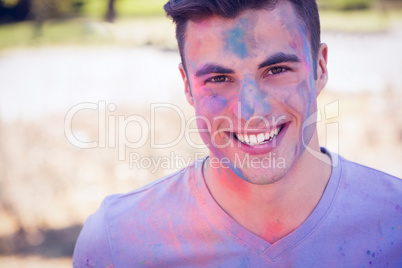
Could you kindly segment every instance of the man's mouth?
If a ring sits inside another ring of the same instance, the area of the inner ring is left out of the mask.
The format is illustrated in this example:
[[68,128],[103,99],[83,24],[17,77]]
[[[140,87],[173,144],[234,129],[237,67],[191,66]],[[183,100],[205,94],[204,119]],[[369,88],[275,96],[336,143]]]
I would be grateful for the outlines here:
[[265,144],[272,141],[281,131],[282,130],[284,125],[280,125],[270,131],[252,134],[240,133],[233,133],[237,140],[238,140],[242,143],[250,146],[254,146],[258,145]]

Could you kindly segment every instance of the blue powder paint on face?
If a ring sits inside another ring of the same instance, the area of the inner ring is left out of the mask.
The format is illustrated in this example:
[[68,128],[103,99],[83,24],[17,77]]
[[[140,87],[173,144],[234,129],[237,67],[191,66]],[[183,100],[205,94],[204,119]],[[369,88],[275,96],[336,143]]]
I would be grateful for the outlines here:
[[222,106],[227,106],[228,104],[228,100],[226,99],[221,98],[220,101]]
[[235,54],[242,59],[244,59],[247,55],[247,49],[245,41],[245,29],[241,27],[237,27],[227,32],[226,37],[226,42],[228,51],[229,50]]
[[[315,96],[313,93],[314,86],[310,84],[310,91],[306,92],[306,91],[309,87],[308,83],[307,81],[303,81],[297,88],[297,92],[299,95],[299,97],[303,102],[306,108],[306,119],[304,120],[308,120],[312,114],[313,106],[313,101],[315,100]],[[316,129],[316,125],[314,124],[310,124],[312,125],[307,125],[306,128],[303,128],[302,138],[304,143],[308,144],[313,136]],[[303,151],[303,148],[301,148],[301,151]],[[301,145],[302,147],[302,142]]]
[[[228,100],[225,98],[216,94],[212,94],[208,100],[206,101],[210,111],[217,112],[219,111],[228,105]],[[211,90],[207,89],[205,90],[207,94],[210,94]]]
[[269,103],[264,103],[262,95],[259,91],[258,86],[255,81],[249,78],[245,78],[242,84],[239,97],[239,101],[241,104],[241,114],[244,119],[248,120],[255,115],[260,116],[264,116],[271,111],[271,107],[270,107]]
[[[308,114],[309,116],[312,112],[312,102],[316,100],[315,87],[314,81],[316,78],[316,60],[313,59],[311,53],[310,47],[310,43],[308,37],[305,27],[301,25],[301,26],[298,27],[298,31],[303,40],[304,52],[304,53],[311,68],[314,68],[311,70],[312,74],[309,79],[310,85],[310,90],[307,102],[308,101],[307,105],[308,105]],[[303,83],[303,87],[307,88],[307,84]],[[303,38],[304,35],[305,38]]]

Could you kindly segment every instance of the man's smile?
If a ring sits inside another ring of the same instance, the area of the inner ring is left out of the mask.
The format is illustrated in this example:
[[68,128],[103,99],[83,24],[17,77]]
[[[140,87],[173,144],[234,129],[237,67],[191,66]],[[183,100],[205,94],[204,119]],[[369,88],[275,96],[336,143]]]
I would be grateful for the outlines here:
[[282,124],[268,131],[250,134],[246,133],[233,133],[234,137],[242,143],[251,146],[261,145],[270,142],[280,133],[283,128],[283,124]]

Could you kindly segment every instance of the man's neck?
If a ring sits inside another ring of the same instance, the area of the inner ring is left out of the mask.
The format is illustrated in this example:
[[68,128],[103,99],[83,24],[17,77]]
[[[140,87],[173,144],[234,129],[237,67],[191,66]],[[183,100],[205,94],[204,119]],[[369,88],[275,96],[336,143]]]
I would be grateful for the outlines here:
[[[286,175],[276,182],[266,185],[257,185],[249,183],[239,177],[228,169],[215,169],[206,163],[204,170],[204,175],[206,183],[212,195],[218,204],[235,220],[245,228],[269,242],[273,243],[285,236],[300,226],[308,217],[312,212],[321,198],[329,179],[331,172],[331,167],[305,151]],[[310,147],[319,151],[318,140],[315,135],[310,143]]]

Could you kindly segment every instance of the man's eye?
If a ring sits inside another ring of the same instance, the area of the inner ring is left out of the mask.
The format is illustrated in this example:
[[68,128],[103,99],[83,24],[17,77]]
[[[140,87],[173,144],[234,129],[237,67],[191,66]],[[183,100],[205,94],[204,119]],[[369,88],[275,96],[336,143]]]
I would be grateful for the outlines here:
[[269,70],[267,74],[268,75],[273,75],[281,73],[286,71],[289,70],[283,67],[274,67],[270,69]]
[[212,77],[206,80],[206,82],[219,83],[232,81],[226,76],[221,75],[223,76],[218,76]]

